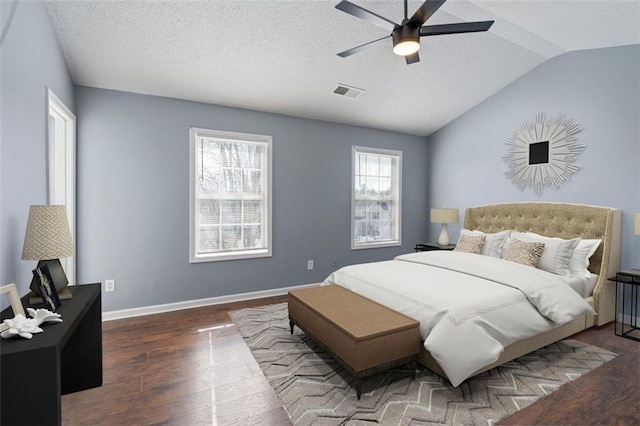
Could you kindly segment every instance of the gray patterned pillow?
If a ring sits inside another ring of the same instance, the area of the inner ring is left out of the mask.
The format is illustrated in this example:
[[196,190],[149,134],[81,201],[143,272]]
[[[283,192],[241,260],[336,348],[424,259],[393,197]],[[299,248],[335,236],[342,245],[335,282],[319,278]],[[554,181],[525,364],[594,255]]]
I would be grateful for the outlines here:
[[534,267],[536,266],[544,250],[545,244],[540,242],[524,242],[517,239],[512,239],[509,245],[504,259],[511,261]]
[[467,252],[471,253],[480,254],[484,245],[485,241],[485,235],[472,236],[463,234],[460,237],[455,248],[454,247],[454,251]]

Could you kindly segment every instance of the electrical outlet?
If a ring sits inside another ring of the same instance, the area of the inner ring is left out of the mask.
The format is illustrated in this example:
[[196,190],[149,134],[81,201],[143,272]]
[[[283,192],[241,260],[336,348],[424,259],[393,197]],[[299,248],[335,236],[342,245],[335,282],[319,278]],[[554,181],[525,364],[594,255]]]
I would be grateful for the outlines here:
[[113,279],[108,279],[106,280],[105,281],[105,292],[114,292],[115,290],[115,280]]
[[314,261],[312,260],[308,260],[307,265],[307,269],[309,270],[313,270],[314,268]]

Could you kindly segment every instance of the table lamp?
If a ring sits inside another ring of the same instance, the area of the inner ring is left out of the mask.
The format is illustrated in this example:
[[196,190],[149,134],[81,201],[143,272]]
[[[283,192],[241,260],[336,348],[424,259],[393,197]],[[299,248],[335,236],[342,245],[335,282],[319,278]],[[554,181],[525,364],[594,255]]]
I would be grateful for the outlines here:
[[[72,256],[74,251],[65,205],[32,205],[30,207],[22,254],[22,260],[38,260],[38,267],[47,266],[54,286],[61,300],[71,298],[71,293],[67,287],[68,280],[60,262],[59,258]],[[38,296],[42,295],[34,278],[31,283],[30,289]]]
[[442,246],[450,245],[449,235],[447,229],[447,224],[452,223],[457,223],[459,219],[458,216],[458,209],[448,208],[444,208],[440,209],[430,209],[430,223],[438,223],[442,224],[441,232],[439,237],[438,244]]

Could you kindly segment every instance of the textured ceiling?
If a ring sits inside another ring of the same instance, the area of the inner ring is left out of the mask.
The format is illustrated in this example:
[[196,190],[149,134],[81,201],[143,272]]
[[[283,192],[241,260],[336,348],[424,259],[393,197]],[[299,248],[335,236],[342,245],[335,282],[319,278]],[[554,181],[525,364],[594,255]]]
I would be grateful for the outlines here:
[[[336,53],[387,35],[386,30],[334,9],[339,0],[252,1],[236,0],[180,1],[46,0],[47,6],[74,83],[81,85],[178,98],[390,130],[426,136],[437,130],[547,59],[569,51],[640,43],[640,0],[575,0],[519,1],[448,0],[427,24],[488,20],[496,20],[489,32],[421,38],[420,63],[410,65],[392,53],[391,44],[382,43],[350,57],[340,58]],[[397,22],[402,20],[403,9],[402,0],[384,1],[350,0],[358,5]],[[356,99],[332,94],[338,83],[366,90]],[[422,1],[409,1],[410,15],[421,5]]]

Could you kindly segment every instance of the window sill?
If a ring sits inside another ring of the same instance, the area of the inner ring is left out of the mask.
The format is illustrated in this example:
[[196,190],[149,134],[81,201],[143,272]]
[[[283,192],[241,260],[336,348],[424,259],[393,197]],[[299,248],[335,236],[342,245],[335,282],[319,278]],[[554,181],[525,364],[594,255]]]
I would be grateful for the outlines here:
[[267,249],[262,250],[241,251],[222,253],[206,255],[191,255],[189,262],[194,263],[215,262],[220,261],[237,260],[257,258],[271,257],[272,255],[271,251]]
[[369,249],[375,248],[396,247],[402,245],[401,241],[393,240],[395,241],[374,242],[355,244],[352,243],[351,248],[352,250]]

